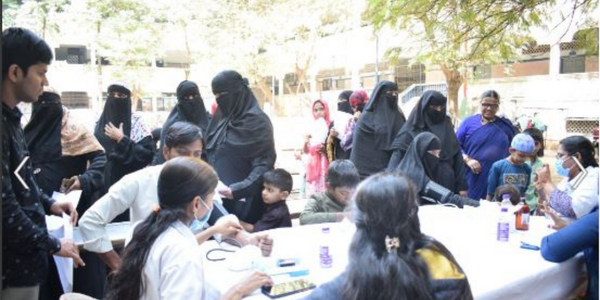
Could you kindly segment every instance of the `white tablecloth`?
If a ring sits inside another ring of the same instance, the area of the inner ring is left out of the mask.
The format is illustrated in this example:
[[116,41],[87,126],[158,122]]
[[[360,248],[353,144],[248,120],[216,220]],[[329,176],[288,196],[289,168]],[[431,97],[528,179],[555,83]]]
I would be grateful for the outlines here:
[[[487,202],[479,208],[458,209],[440,206],[422,206],[419,213],[422,231],[426,234],[434,237],[445,245],[455,257],[467,275],[474,297],[479,300],[508,299],[514,300],[523,299],[564,299],[575,287],[580,276],[583,264],[580,257],[558,264],[545,261],[539,252],[520,248],[522,240],[539,246],[541,238],[554,231],[547,228],[549,221],[542,217],[531,217],[530,231],[512,231],[508,243],[496,242],[497,205]],[[307,278],[319,285],[333,279],[345,269],[348,258],[347,251],[355,228],[350,222],[345,223],[324,224],[278,229],[269,232],[275,243],[271,258],[262,259],[260,264],[267,265],[279,258],[300,258],[310,271]],[[247,275],[250,271],[233,272],[228,269],[227,260],[219,262],[210,262],[205,259],[205,278],[218,289],[224,292]],[[322,269],[319,265],[319,247],[322,226],[331,226],[330,241],[333,263],[331,269]],[[205,243],[200,247],[203,253],[218,246],[213,240]],[[269,299],[258,290],[245,299]],[[303,292],[282,299],[300,299],[311,292]],[[216,256],[232,257],[237,254],[220,254],[212,253]]]

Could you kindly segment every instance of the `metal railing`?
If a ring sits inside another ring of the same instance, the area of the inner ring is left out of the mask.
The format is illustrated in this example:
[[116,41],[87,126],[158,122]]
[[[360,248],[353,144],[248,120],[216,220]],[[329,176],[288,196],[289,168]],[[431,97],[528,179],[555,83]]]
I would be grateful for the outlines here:
[[414,97],[420,97],[425,91],[430,90],[438,91],[447,97],[447,85],[444,81],[443,83],[435,83],[417,84],[413,84],[403,91],[399,96],[399,100],[403,103],[407,102]]

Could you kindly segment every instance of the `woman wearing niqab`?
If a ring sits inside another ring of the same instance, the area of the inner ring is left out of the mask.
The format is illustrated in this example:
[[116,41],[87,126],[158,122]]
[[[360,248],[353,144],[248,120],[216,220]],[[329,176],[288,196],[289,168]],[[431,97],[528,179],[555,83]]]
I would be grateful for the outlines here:
[[396,169],[414,138],[421,132],[431,132],[440,140],[441,146],[441,150],[438,167],[431,179],[446,188],[455,193],[461,192],[465,197],[467,192],[467,185],[465,175],[465,167],[462,158],[462,153],[450,119],[446,114],[447,97],[436,91],[426,91],[419,100],[408,119],[392,143],[392,149],[395,151],[388,165],[388,170],[392,170]]
[[209,116],[204,105],[204,102],[200,94],[197,84],[191,81],[185,80],[179,84],[176,91],[178,102],[176,106],[172,110],[167,119],[163,125],[160,137],[160,145],[155,155],[153,165],[163,164],[165,161],[162,150],[165,144],[166,133],[170,126],[176,122],[183,121],[196,125],[201,128],[204,136],[205,136],[209,121]]
[[218,106],[218,110],[208,126],[206,141],[206,153],[209,164],[215,169],[220,179],[229,188],[218,190],[224,198],[223,203],[228,212],[235,214],[242,221],[253,224],[260,219],[265,209],[262,199],[262,175],[267,171],[273,169],[276,157],[273,133],[273,127],[269,118],[261,109],[246,80],[237,71],[227,70],[216,75],[212,82],[212,90],[215,95]]
[[[107,157],[107,162],[105,167],[104,186],[104,191],[102,194],[106,193],[111,186],[126,175],[141,169],[149,165],[153,158],[155,151],[154,143],[151,135],[151,131],[144,121],[141,114],[132,111],[131,98],[131,91],[122,84],[113,84],[108,87],[108,94],[103,111],[96,125],[94,134],[105,150]],[[118,141],[107,134],[109,129],[115,132],[120,132],[120,124],[122,124],[122,138]],[[127,211],[115,219],[117,221],[127,221],[129,216]]]
[[[79,216],[83,215],[86,210],[99,198],[99,193],[103,187],[104,168],[106,161],[104,150],[92,133],[81,123],[71,116],[70,111],[62,105],[59,94],[51,88],[46,90],[33,105],[32,115],[23,132],[28,145],[36,182],[41,191],[51,198],[55,191],[69,192],[74,189],[82,191],[76,210]],[[82,293],[97,298],[102,298],[105,282],[106,266],[95,253],[83,252],[79,254],[87,265],[74,270],[74,279],[73,291]],[[46,280],[40,287],[40,300],[59,298],[64,292],[61,287],[58,273],[54,260],[49,260],[49,267]],[[70,186],[63,188],[63,179],[71,180]]]
[[355,164],[362,180],[372,174],[385,170],[388,165],[392,152],[391,144],[394,138],[406,120],[404,115],[398,106],[397,85],[390,81],[381,81],[375,88],[359,119],[354,135],[350,160]]

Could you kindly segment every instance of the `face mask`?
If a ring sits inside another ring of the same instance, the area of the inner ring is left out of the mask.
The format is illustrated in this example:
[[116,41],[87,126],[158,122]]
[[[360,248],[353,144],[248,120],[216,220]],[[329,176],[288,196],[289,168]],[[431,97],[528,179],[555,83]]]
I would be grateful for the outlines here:
[[398,96],[387,94],[386,93],[385,98],[389,106],[393,108],[393,107],[397,105],[398,100]]
[[429,108],[428,107],[425,113],[433,123],[437,124],[443,122],[445,119],[445,110],[439,111]]
[[557,174],[562,177],[568,177],[569,175],[569,170],[571,169],[567,169],[563,167],[563,160],[559,158],[558,157],[555,161],[555,169]]
[[202,219],[195,218],[190,225],[190,229],[194,232],[198,232],[202,230],[209,219],[211,215],[212,211],[212,208],[209,208],[202,199],[200,199],[201,203],[208,209],[208,211]]

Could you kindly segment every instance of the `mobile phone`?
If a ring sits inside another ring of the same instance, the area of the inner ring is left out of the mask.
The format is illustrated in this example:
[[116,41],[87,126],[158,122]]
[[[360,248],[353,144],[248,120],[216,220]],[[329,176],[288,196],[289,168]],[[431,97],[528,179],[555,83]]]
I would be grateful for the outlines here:
[[71,178],[63,178],[62,181],[61,185],[60,192],[64,193],[74,184],[75,180]]
[[284,297],[294,294],[302,292],[315,288],[316,286],[315,284],[305,279],[299,279],[291,281],[274,284],[273,286],[265,286],[261,287],[261,292],[270,298],[273,299]]

